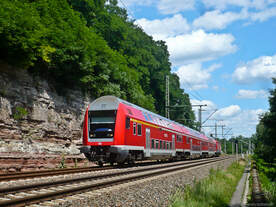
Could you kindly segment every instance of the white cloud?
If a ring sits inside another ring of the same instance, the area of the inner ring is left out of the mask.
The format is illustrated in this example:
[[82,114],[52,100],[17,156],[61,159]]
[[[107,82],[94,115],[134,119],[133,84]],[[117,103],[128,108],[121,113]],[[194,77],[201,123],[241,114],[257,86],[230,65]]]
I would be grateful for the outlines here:
[[[214,112],[217,108],[216,104],[209,100],[204,100],[200,101],[195,99],[190,99],[191,104],[194,105],[208,105],[206,106],[205,106],[201,109],[205,109],[204,110],[202,114],[202,122],[206,120],[209,115]],[[196,117],[196,120],[198,120],[198,111],[199,107],[198,106],[194,106],[192,107],[194,112],[194,113]]]
[[226,9],[229,6],[247,7],[251,6],[250,5],[250,0],[202,0],[202,1],[208,9],[209,8],[216,8],[222,10]]
[[192,63],[212,60],[217,58],[234,52],[237,50],[237,46],[233,44],[235,38],[230,34],[222,34],[206,33],[202,30],[198,30],[188,34],[180,35],[166,39],[167,44],[169,52],[171,56],[170,59],[172,63],[176,66]]
[[203,4],[208,8],[214,8],[222,10],[224,10],[228,8],[226,7],[233,6],[245,8],[253,8],[259,10],[261,10],[275,3],[276,1],[274,0],[202,0]]
[[218,110],[214,116],[217,118],[222,119],[224,119],[232,117],[238,114],[239,112],[240,114],[241,108],[237,105],[231,105],[229,106]]
[[166,38],[185,33],[189,31],[190,27],[186,19],[181,16],[183,15],[177,14],[173,16],[173,17],[160,20],[159,19],[153,20],[148,20],[144,18],[137,20],[135,23],[141,26],[147,34],[152,35],[155,40],[163,40]]
[[196,90],[204,88],[208,88],[208,81],[211,77],[211,72],[220,67],[222,66],[218,64],[211,65],[209,68],[205,69],[202,69],[202,65],[199,63],[194,63],[192,64],[184,65],[178,68],[177,72],[175,73],[179,76],[180,80],[181,87],[187,89],[192,90]]
[[242,19],[245,19],[248,15],[247,10],[242,10],[242,12],[241,13],[227,12],[223,13],[219,10],[213,10],[215,11],[211,11],[207,12],[203,15],[193,21],[193,26],[196,28],[203,28],[207,30],[218,29],[224,29],[228,25],[235,21]]
[[125,6],[127,7],[136,5],[137,7],[137,5],[142,6],[148,6],[153,4],[155,2],[152,0],[129,0],[125,1],[118,1],[118,6],[123,7],[121,8],[125,8]]
[[[206,105],[208,106],[204,107],[204,110],[209,110],[207,111],[211,110],[215,110],[217,108],[216,103],[215,105],[212,101],[208,100],[204,100],[200,101],[195,99],[191,99],[190,101],[192,105]],[[198,107],[193,107],[193,109],[198,109]]]
[[184,11],[189,10],[194,10],[195,0],[160,0],[158,3],[157,7],[160,12],[164,14],[173,14]]
[[272,77],[276,77],[276,54],[273,56],[262,56],[246,63],[236,68],[232,76],[234,81],[242,84],[251,83],[257,81],[265,81],[271,79]]
[[266,91],[262,90],[245,90],[241,89],[240,91],[239,89],[237,96],[235,97],[242,99],[252,99],[261,98],[265,98],[269,95],[268,94]]
[[[241,135],[249,137],[255,132],[256,126],[259,122],[259,116],[265,112],[265,110],[261,109],[245,110],[241,109],[239,105],[231,105],[220,109],[211,116],[211,118],[202,126],[215,126],[215,121],[219,125],[225,125],[225,129],[224,133],[226,133],[226,130],[232,128],[231,132],[235,135]],[[207,104],[207,107],[203,108],[207,111],[203,111],[202,116],[202,121],[205,121],[213,111],[217,108],[216,104],[209,100],[198,101],[194,99],[190,99],[192,105]],[[214,133],[214,127],[203,127],[203,129],[207,134]],[[198,107],[193,107],[195,114],[198,120]],[[217,127],[217,134],[221,134],[221,127]],[[221,138],[221,135],[218,137]]]
[[241,110],[237,115],[223,121],[223,122],[227,127],[232,128],[234,135],[241,135],[249,137],[250,136],[256,131],[256,126],[259,122],[259,116],[265,112],[265,110],[261,109],[257,109],[253,110]]
[[250,18],[253,21],[258,21],[262,22],[268,20],[268,19],[276,16],[276,7],[271,7],[273,8],[269,8],[259,12],[255,12],[251,13]]

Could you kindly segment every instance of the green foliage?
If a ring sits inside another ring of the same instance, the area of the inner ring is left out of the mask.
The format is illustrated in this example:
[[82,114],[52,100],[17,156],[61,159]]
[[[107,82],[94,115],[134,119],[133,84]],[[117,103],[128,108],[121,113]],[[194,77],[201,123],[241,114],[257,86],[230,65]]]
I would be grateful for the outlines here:
[[165,76],[170,75],[170,95],[171,105],[184,105],[188,107],[172,111],[171,118],[179,121],[193,128],[195,117],[192,111],[188,95],[180,88],[179,79],[175,74],[171,73],[171,67],[167,47],[163,41],[155,41],[140,28],[128,19],[126,10],[117,6],[117,0],[103,0],[39,0],[35,1],[29,0],[1,0],[0,5],[0,31],[1,59],[11,64],[26,68],[30,73],[41,76],[54,83],[59,92],[63,92],[67,88],[79,88],[95,97],[106,95],[114,95],[163,115],[165,114]]
[[[256,135],[254,135],[256,150],[255,148],[255,153],[261,158],[270,163],[275,163],[276,161],[276,109],[276,89],[270,91],[269,103],[270,103],[270,111],[264,114],[260,117],[260,121],[256,129]],[[276,84],[276,80],[274,77],[273,82],[275,86]]]
[[63,168],[61,169],[66,168],[67,168],[65,161],[66,161],[65,156],[62,152],[61,159],[61,160],[59,164],[58,168]]
[[74,158],[74,168],[78,168],[78,158]]
[[211,169],[210,174],[208,178],[198,182],[196,182],[191,186],[187,185],[184,189],[180,190],[172,197],[170,206],[175,207],[182,206],[205,207],[213,206],[214,207],[221,207],[225,206],[225,207],[229,206],[230,201],[238,183],[243,173],[244,165],[241,165],[235,162],[228,168],[226,172],[221,170],[215,170]]
[[255,160],[259,175],[259,178],[261,183],[262,191],[264,192],[265,196],[270,203],[276,204],[276,163],[269,163],[260,158],[256,155],[254,155],[253,159]]
[[25,117],[28,113],[26,109],[22,107],[18,106],[17,106],[14,113],[13,112],[13,117],[15,120],[19,120]]
[[[253,142],[253,139],[251,138],[244,137],[240,135],[239,136],[233,137],[229,139],[228,140],[223,138],[224,139],[217,139],[221,144],[221,145],[223,152],[225,148],[224,145],[226,142],[226,153],[228,154],[232,154],[232,143],[234,143],[233,148],[234,146],[234,150],[233,151],[235,155],[236,148],[235,141],[238,141],[238,152],[241,153],[241,150],[243,154],[247,153],[247,152],[249,149],[249,141]],[[242,149],[241,148],[241,144],[242,145]]]

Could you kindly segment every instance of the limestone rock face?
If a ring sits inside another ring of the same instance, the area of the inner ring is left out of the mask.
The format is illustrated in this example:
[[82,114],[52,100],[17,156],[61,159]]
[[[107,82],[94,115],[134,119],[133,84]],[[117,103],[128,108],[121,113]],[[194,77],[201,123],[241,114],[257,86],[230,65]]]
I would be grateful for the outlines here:
[[57,154],[61,153],[68,154],[79,154],[78,148],[82,141],[82,122],[86,108],[91,100],[82,95],[81,91],[75,90],[67,90],[62,96],[57,93],[52,86],[45,81],[31,76],[24,70],[20,70],[2,63],[0,63],[0,152],[12,152]]

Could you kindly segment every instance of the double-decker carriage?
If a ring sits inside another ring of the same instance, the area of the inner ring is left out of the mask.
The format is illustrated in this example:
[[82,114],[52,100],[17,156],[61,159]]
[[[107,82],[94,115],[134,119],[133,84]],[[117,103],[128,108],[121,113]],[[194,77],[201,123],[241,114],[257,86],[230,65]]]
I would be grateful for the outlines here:
[[136,160],[153,159],[159,160],[170,159],[176,159],[196,157],[205,157],[214,156],[217,151],[216,146],[217,144],[215,140],[185,126],[154,113],[128,102],[113,96],[103,96],[92,102],[87,109],[85,115],[83,129],[83,147],[80,149],[90,161],[94,161],[101,165],[104,163],[117,163],[132,162]]

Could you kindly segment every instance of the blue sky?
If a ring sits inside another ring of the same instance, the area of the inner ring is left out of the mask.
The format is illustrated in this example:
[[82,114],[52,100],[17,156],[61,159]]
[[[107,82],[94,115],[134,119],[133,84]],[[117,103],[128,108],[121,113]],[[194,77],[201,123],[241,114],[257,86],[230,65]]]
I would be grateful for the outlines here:
[[[217,108],[217,112],[204,125],[212,125],[216,122],[221,125],[225,125],[224,131],[229,131],[228,138],[232,135],[251,136],[255,131],[259,115],[268,110],[269,106],[268,102],[269,90],[274,87],[272,83],[271,78],[276,76],[276,0],[151,0],[119,0],[119,5],[127,9],[131,18],[135,19],[135,23],[156,40],[163,40],[167,43],[173,70],[180,78],[181,86],[190,96],[192,104],[208,104],[203,113],[203,121]],[[214,133],[214,128],[204,128],[205,134]],[[195,112],[197,116],[197,108],[194,108]]]

